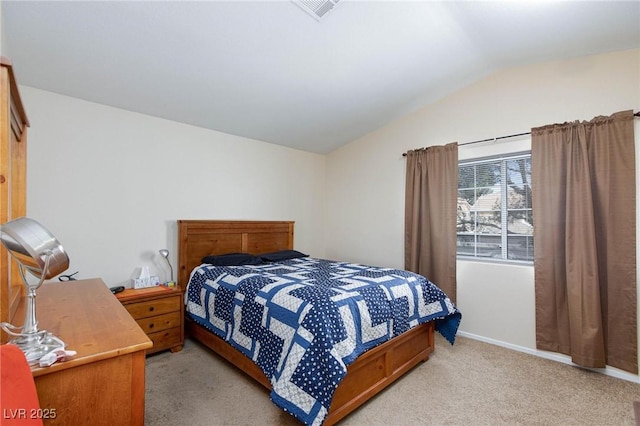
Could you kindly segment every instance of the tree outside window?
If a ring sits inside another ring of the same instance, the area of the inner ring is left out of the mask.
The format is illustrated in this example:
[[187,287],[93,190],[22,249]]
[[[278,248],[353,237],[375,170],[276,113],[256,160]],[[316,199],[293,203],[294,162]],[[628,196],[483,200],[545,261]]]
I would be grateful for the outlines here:
[[457,214],[457,255],[463,257],[533,262],[533,223],[531,193],[531,160],[530,153],[495,158],[461,162],[459,166],[459,180]]

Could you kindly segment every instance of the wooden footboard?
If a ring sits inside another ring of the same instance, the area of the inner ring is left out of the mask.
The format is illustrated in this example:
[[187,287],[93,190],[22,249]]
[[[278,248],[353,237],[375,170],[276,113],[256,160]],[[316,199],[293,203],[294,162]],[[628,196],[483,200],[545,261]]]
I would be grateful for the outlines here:
[[331,425],[337,422],[395,381],[419,363],[427,360],[434,349],[434,323],[426,323],[408,331],[401,335],[365,353],[356,359],[347,369],[347,375],[337,389],[324,425]]
[[[346,376],[337,388],[331,407],[324,423],[325,426],[333,425],[380,392],[419,363],[427,360],[434,349],[434,324],[430,322],[416,327],[393,339],[377,347],[370,350],[359,357],[348,367]],[[187,334],[205,345],[247,374],[266,388],[271,390],[271,384],[260,368],[247,357],[216,335],[186,318],[185,325]]]
[[[422,361],[426,361],[434,349],[434,323],[427,323],[414,328],[395,338],[361,355],[348,368],[347,375],[338,387],[324,425],[334,424],[388,386],[412,368]],[[179,260],[179,284],[186,286],[191,271],[201,263],[200,259],[207,255],[235,252],[246,252],[257,254],[278,250],[293,249],[293,221],[228,221],[178,220]],[[222,339],[185,317],[185,331],[187,335],[201,342],[250,376],[266,388],[271,390],[271,384],[260,368],[247,357]]]

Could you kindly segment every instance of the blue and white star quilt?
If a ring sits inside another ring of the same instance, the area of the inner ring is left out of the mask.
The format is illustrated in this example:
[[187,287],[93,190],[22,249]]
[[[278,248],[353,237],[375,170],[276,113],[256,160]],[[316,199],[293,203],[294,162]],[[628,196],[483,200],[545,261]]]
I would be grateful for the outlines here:
[[186,310],[194,320],[212,331],[255,362],[263,371],[272,384],[271,400],[306,424],[319,426],[326,416],[337,386],[346,374],[348,365],[364,352],[424,322],[435,321],[435,328],[453,344],[461,317],[460,312],[440,289],[423,276],[406,271],[311,258],[307,257],[266,264],[238,266],[215,266],[204,264],[193,271],[186,292]]

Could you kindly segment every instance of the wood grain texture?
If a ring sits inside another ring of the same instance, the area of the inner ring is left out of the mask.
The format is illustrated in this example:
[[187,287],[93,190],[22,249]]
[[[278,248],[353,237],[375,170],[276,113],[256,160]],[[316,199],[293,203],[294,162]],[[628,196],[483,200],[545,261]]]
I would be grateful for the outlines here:
[[[0,57],[0,208],[0,224],[26,215],[26,182],[27,128],[29,124],[19,93],[12,67],[11,61],[4,57]],[[20,299],[25,292],[17,267],[17,263],[12,261],[4,246],[0,246],[0,321],[13,323],[22,321],[18,316],[16,320],[16,312]],[[4,342],[8,339],[4,332],[0,332],[0,341]]]
[[202,263],[201,260],[204,256],[237,252],[259,254],[288,249],[293,249],[293,232],[294,222],[290,221],[217,221],[195,220],[178,220],[178,242],[179,246],[178,255],[178,283],[186,284],[193,269]]
[[[337,388],[331,407],[323,425],[328,426],[333,425],[390,385],[399,378],[421,362],[427,361],[430,355],[434,350],[434,326],[431,322],[423,324],[408,331],[402,335],[371,350],[362,355],[348,367],[346,376]],[[260,368],[248,358],[219,337],[185,317],[186,334],[199,341],[248,375],[267,389],[271,391],[271,384]]]
[[[328,426],[339,421],[421,362],[426,361],[434,349],[434,323],[427,323],[414,328],[391,340],[361,355],[348,368],[347,375],[338,387],[328,414],[323,425]],[[247,252],[255,254],[278,250],[293,249],[293,222],[201,221],[179,220],[178,224],[179,238],[179,276],[182,283],[186,283],[192,270],[201,264],[201,258],[205,256],[235,252]],[[271,389],[271,383],[257,365],[222,339],[185,317],[185,331],[187,335],[199,341],[240,369],[266,388]]]
[[[68,349],[76,351],[77,355],[66,361],[57,363],[45,368],[36,367],[32,368],[41,408],[55,411],[55,418],[45,419],[45,424],[58,425],[104,425],[123,424],[144,425],[145,351],[151,347],[151,341],[100,279],[92,279],[57,283],[46,283],[38,291],[36,311],[40,329],[49,331],[64,341]],[[21,302],[18,311],[22,311],[25,305]]]
[[179,286],[172,288],[160,286],[143,289],[128,289],[116,295],[116,297],[153,342],[153,348],[148,350],[147,353],[153,353],[170,348],[173,353],[182,349],[184,338],[183,320],[184,316],[184,307],[182,290]]
[[[43,284],[38,291],[36,312],[40,329],[49,331],[64,341],[69,349],[77,351],[77,356],[63,363],[57,363],[50,367],[32,369],[35,377],[128,353],[149,349],[152,345],[146,335],[100,279],[90,279],[65,282],[52,282]],[[21,304],[18,311],[21,315],[25,304]]]

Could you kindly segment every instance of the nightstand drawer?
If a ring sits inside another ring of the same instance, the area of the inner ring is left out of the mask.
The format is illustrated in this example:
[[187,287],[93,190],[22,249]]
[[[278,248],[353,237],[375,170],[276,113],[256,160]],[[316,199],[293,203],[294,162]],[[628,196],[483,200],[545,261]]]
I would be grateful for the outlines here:
[[153,347],[147,351],[148,355],[162,350],[169,349],[173,352],[181,351],[184,337],[183,324],[183,294],[180,287],[170,288],[160,286],[142,289],[127,289],[115,295],[135,320],[138,325],[148,336],[153,342]]
[[173,347],[178,345],[182,345],[181,334],[181,328],[179,327],[170,329],[159,332],[149,333],[148,336],[153,342],[153,348],[148,351],[148,353],[152,353],[161,350]]
[[171,328],[178,327],[181,325],[180,318],[180,312],[176,311],[168,314],[165,314],[142,319],[138,319],[137,322],[144,332],[148,334],[150,333],[159,332]]
[[135,320],[177,311],[180,312],[180,297],[176,296],[177,297],[168,297],[160,299],[136,303],[126,304],[125,307]]

